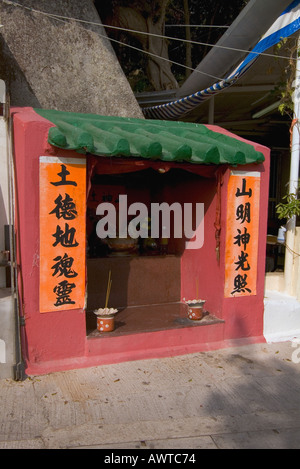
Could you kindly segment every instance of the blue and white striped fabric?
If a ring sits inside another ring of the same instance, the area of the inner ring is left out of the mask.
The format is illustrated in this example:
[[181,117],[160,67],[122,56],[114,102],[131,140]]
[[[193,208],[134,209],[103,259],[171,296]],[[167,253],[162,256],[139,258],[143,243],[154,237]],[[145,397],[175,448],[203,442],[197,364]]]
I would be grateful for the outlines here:
[[287,38],[300,29],[300,0],[294,0],[290,5],[273,24],[254,48],[234,71],[223,80],[215,84],[210,87],[183,98],[165,104],[143,108],[142,110],[146,118],[157,119],[177,119],[196,107],[204,101],[236,83],[239,78],[250,68],[257,59],[259,55],[278,43],[283,38]]

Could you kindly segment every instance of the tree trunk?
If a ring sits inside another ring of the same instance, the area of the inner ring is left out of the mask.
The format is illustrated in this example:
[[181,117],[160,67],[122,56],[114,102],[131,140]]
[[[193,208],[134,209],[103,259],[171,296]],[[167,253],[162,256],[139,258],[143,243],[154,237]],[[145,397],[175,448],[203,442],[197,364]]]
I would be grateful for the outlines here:
[[149,80],[155,90],[173,89],[178,88],[178,84],[171,70],[171,65],[169,61],[168,50],[168,43],[166,39],[159,37],[164,35],[165,14],[167,5],[170,0],[164,0],[158,4],[159,8],[155,13],[146,17],[137,10],[129,7],[118,7],[114,10],[113,25],[127,29],[149,33],[158,36],[145,35],[128,31],[127,33],[139,41],[144,51],[149,53],[147,71]]

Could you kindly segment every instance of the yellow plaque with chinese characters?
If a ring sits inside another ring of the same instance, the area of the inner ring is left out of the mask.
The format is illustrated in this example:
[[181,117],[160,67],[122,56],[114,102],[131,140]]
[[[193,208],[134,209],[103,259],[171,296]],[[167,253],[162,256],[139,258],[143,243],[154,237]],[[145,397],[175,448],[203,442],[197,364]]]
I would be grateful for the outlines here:
[[226,235],[225,260],[225,290],[224,295],[226,298],[230,297],[256,295],[258,251],[259,221],[260,191],[260,173],[256,172],[241,172],[237,171],[231,173],[228,185],[227,212]]
[[40,289],[40,313],[84,308],[85,302],[86,243],[86,164],[85,159],[48,157],[40,157]]

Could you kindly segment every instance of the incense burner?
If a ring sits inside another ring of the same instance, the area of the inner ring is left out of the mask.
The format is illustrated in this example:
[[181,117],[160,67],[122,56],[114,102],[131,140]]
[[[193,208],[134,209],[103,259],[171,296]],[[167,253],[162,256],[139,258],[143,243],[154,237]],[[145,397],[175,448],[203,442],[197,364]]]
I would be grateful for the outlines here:
[[188,306],[188,318],[192,320],[198,320],[202,319],[203,315],[203,307],[206,300],[196,299],[192,300],[185,301]]

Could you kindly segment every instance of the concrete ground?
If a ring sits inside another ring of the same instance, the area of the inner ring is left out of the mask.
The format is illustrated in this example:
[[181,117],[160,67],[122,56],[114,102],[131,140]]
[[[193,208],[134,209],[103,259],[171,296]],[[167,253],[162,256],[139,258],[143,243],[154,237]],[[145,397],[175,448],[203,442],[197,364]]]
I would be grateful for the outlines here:
[[292,342],[250,345],[169,358],[144,360],[48,374],[29,378],[21,382],[5,379],[0,380],[0,449],[42,448],[57,449],[88,449],[116,449],[225,449],[256,448],[300,449],[300,344]]

